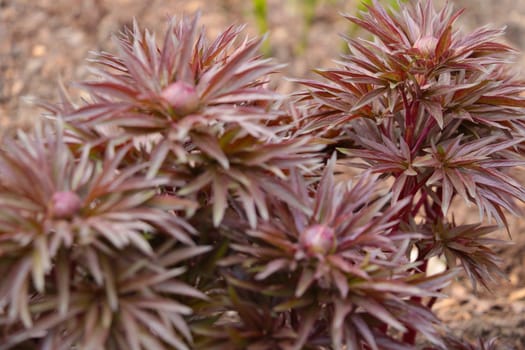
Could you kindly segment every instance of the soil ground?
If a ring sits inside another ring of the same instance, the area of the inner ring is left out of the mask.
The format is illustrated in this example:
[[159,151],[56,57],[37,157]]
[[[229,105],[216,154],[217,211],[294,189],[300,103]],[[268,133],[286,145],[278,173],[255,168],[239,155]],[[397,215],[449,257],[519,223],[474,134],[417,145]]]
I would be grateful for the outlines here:
[[[68,82],[88,76],[85,61],[91,50],[113,50],[111,36],[136,19],[141,24],[162,36],[166,16],[191,14],[200,9],[202,20],[212,37],[231,23],[247,23],[247,32],[255,35],[258,31],[251,1],[232,0],[0,0],[0,132],[13,125],[28,124],[41,112],[29,103],[31,99],[55,100],[58,79]],[[439,301],[434,308],[437,314],[449,324],[453,331],[470,338],[498,336],[500,349],[525,349],[525,220],[516,217],[512,221],[513,245],[502,250],[508,281],[503,281],[491,291],[474,294],[464,279],[457,280],[448,290],[450,298]],[[332,60],[341,52],[343,44],[336,33],[349,33],[354,30],[338,13],[356,13],[355,0],[268,0],[268,24],[271,53],[280,62],[290,63],[283,74],[294,77],[307,77],[311,68],[333,66]],[[459,23],[467,30],[486,24],[507,26],[506,41],[525,53],[525,0],[450,0],[458,6],[467,8]],[[316,3],[314,13],[309,18],[307,3]],[[525,68],[525,59],[522,55],[516,63],[518,67]],[[290,83],[282,78],[281,89],[290,89]],[[463,214],[466,220],[472,215],[468,209]],[[524,180],[525,174],[516,174]]]

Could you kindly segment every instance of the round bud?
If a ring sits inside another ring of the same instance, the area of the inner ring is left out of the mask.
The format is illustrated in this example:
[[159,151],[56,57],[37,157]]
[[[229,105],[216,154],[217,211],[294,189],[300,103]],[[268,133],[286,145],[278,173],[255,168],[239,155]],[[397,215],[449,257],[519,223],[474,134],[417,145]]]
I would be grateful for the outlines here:
[[162,91],[161,96],[173,109],[177,116],[185,116],[194,112],[198,109],[199,105],[199,97],[196,90],[194,86],[185,82],[181,81],[177,81],[169,85]]
[[418,50],[421,54],[425,56],[429,56],[433,54],[435,51],[438,41],[438,39],[433,36],[422,36],[424,37],[420,37],[414,44],[413,47]]
[[80,210],[82,205],[81,200],[78,195],[74,192],[68,191],[55,192],[51,200],[51,213],[53,218],[58,219],[69,219],[73,217]]
[[324,255],[334,250],[336,246],[336,239],[334,230],[330,227],[323,225],[317,224],[309,227],[301,234],[300,238],[300,242],[309,255],[315,255],[319,254]]

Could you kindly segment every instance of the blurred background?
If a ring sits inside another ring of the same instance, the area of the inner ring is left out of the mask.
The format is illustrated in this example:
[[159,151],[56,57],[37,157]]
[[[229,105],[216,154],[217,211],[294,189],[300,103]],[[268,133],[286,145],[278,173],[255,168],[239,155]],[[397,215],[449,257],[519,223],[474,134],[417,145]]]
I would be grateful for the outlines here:
[[[277,62],[289,64],[277,78],[280,90],[289,91],[294,87],[284,77],[309,77],[313,68],[334,66],[333,60],[346,50],[338,32],[350,35],[366,35],[342,17],[340,13],[356,14],[368,0],[53,0],[0,0],[0,132],[13,125],[26,125],[41,112],[27,101],[34,98],[55,101],[57,83],[60,78],[66,83],[88,77],[86,59],[91,51],[111,51],[114,47],[112,36],[137,19],[141,27],[147,27],[161,39],[168,16],[191,15],[201,10],[201,23],[206,26],[209,36],[213,37],[231,24],[246,24],[246,32],[249,36],[269,32],[268,39],[263,49],[265,55],[276,57]],[[508,278],[490,292],[483,291],[473,294],[466,280],[459,280],[448,289],[449,298],[436,303],[435,312],[450,325],[454,331],[471,338],[497,336],[512,349],[525,349],[525,231],[525,222],[518,218],[511,218],[514,244],[502,251]],[[507,26],[506,36],[502,40],[525,53],[525,0],[449,0],[458,8],[465,8],[466,12],[458,21],[464,32],[483,25]],[[519,55],[515,66],[525,72],[525,55]],[[459,215],[478,217],[475,211],[459,208]],[[386,4],[396,4],[395,0],[379,0]],[[434,0],[438,8],[446,0]],[[525,181],[525,174],[517,174]]]

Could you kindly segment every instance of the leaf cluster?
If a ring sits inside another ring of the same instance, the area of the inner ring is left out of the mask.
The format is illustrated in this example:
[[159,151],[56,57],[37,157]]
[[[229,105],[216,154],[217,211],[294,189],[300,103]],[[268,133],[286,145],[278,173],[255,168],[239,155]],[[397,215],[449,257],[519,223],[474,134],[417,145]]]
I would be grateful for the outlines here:
[[[448,5],[436,12],[430,1],[403,3],[389,11],[374,1],[357,17],[346,18],[371,33],[372,39],[345,38],[350,52],[337,61],[337,68],[316,70],[319,80],[300,80],[301,90],[283,97],[269,85],[271,75],[283,67],[260,55],[263,38],[242,38],[242,27],[231,26],[210,42],[197,17],[171,20],[161,41],[135,23],[116,37],[117,53],[100,52],[91,57],[93,79],[78,83],[88,97],[78,104],[61,88],[59,104],[41,103],[50,113],[31,130],[6,137],[0,145],[0,274],[0,349],[127,349],[306,350],[417,349],[416,337],[430,344],[428,349],[493,349],[496,342],[479,340],[479,346],[453,337],[431,310],[434,302],[462,267],[473,283],[489,287],[502,273],[494,246],[503,243],[488,236],[499,227],[508,227],[506,214],[520,215],[525,188],[509,171],[523,164],[525,85],[508,69],[514,50],[496,40],[503,31],[484,28],[465,35],[453,27],[461,12]],[[480,222],[457,224],[453,217],[455,197],[479,209]],[[431,257],[445,260],[446,271],[431,276],[426,267]]]

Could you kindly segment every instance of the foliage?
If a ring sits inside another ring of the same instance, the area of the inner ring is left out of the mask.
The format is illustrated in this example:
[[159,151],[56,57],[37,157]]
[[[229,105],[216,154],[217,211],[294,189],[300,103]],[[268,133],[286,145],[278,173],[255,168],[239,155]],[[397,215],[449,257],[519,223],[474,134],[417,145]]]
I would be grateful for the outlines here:
[[[91,58],[93,79],[79,83],[90,96],[78,105],[62,90],[59,104],[43,104],[52,119],[39,121],[33,130],[6,137],[0,146],[0,270],[4,276],[0,285],[0,349],[246,349],[250,350],[279,349],[416,349],[418,336],[428,349],[495,349],[495,340],[479,340],[477,344],[453,337],[432,311],[432,305],[462,268],[473,283],[489,287],[502,273],[494,246],[504,243],[488,236],[499,227],[507,226],[507,213],[518,215],[525,190],[509,171],[523,164],[525,85],[508,69],[514,50],[496,40],[503,31],[486,28],[464,35],[453,26],[460,13],[448,5],[437,12],[430,2],[410,2],[388,11],[375,1],[358,17],[346,17],[373,35],[372,40],[346,38],[349,50],[332,69],[318,69],[319,80],[300,80],[303,89],[286,97],[269,88],[269,76],[281,67],[260,55],[261,38],[241,39],[242,27],[231,26],[211,42],[198,26],[198,17],[172,20],[162,41],[136,24],[119,35],[117,54],[102,52]],[[456,223],[452,202],[456,198],[479,209],[479,223]],[[448,269],[434,276],[426,272],[431,257],[443,257]]]

